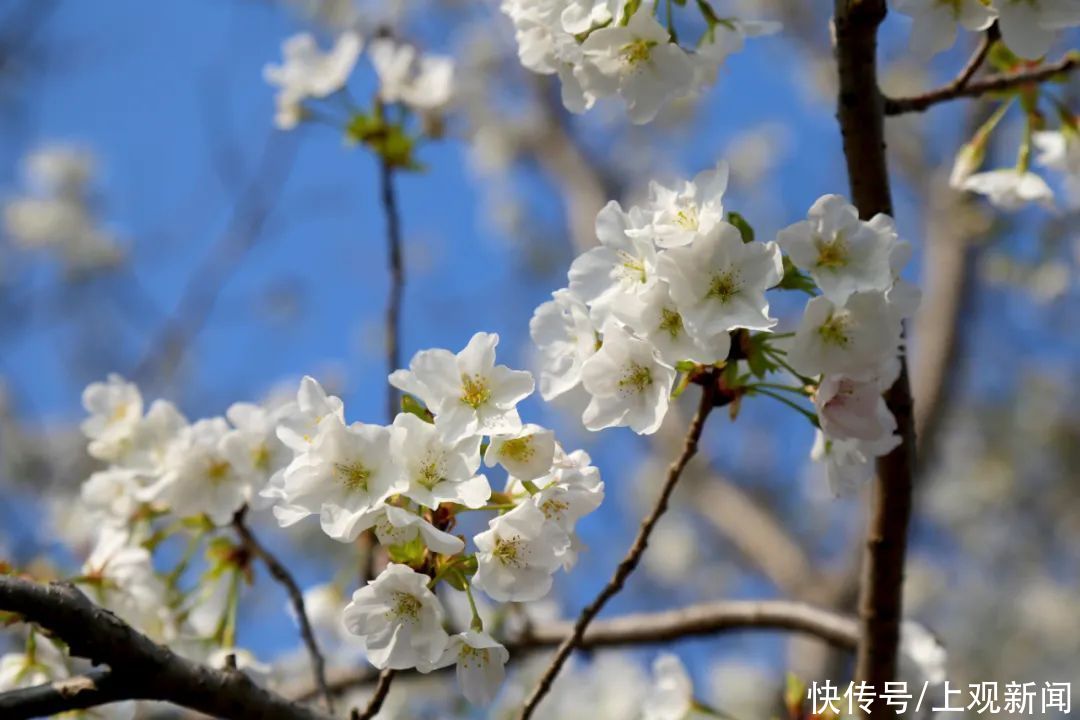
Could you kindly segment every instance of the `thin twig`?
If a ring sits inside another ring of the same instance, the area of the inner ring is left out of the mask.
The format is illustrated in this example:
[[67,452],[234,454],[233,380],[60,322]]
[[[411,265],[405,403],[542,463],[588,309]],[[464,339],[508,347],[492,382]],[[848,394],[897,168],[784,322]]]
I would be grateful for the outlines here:
[[950,85],[956,89],[961,89],[967,86],[984,63],[994,43],[999,39],[1000,35],[996,22],[983,35],[978,46],[968,62]]
[[[590,625],[577,647],[588,650],[665,643],[683,639],[737,632],[794,632],[818,639],[829,646],[848,651],[854,650],[858,639],[858,626],[855,619],[808,603],[788,600],[738,601],[717,601],[657,612],[627,614],[607,620],[597,620]],[[503,643],[514,659],[560,645],[574,632],[574,623],[568,620],[541,624]],[[331,676],[328,682],[332,692],[337,694],[375,682],[378,676],[369,668],[345,670]],[[308,701],[317,695],[317,689],[308,683],[284,691],[287,696],[297,701]]]
[[715,383],[707,381],[703,383],[702,394],[698,409],[690,425],[682,452],[669,468],[663,488],[654,508],[644,520],[630,549],[605,587],[581,613],[576,622],[572,633],[561,643],[551,663],[528,699],[520,716],[520,720],[528,720],[551,687],[560,670],[573,651],[581,642],[588,626],[609,600],[621,591],[627,579],[636,568],[645,550],[652,531],[667,508],[670,497],[687,464],[697,451],[698,443],[708,416],[713,408]]
[[921,112],[936,104],[962,97],[977,97],[994,92],[1000,92],[1042,82],[1077,69],[1080,65],[1080,54],[1071,53],[1058,62],[1019,72],[994,74],[979,81],[957,85],[956,81],[937,89],[906,98],[884,98],[884,114],[892,116],[913,112]]
[[381,708],[389,692],[395,673],[393,669],[386,669],[380,673],[374,693],[364,711],[360,713],[353,713],[354,720],[369,720],[375,716]]
[[[380,171],[381,198],[387,228],[388,260],[390,280],[385,322],[385,344],[388,375],[400,367],[400,320],[402,299],[405,277],[399,212],[393,181],[393,165],[385,158],[380,158]],[[387,422],[392,421],[397,414],[400,404],[398,389],[388,383],[387,410]]]
[[333,713],[333,696],[326,683],[325,660],[320,650],[307,614],[302,590],[287,568],[267,549],[260,543],[245,522],[246,506],[237,512],[233,520],[234,528],[249,551],[263,562],[274,579],[286,589],[298,622],[302,638],[311,660],[313,678],[329,712]]

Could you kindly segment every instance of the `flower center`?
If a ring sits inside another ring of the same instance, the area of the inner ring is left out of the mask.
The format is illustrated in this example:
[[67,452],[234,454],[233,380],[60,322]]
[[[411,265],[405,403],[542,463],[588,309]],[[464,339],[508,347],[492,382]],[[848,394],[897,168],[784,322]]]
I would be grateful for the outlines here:
[[421,465],[417,474],[417,482],[429,490],[444,480],[444,474],[442,464],[439,460],[428,458],[426,462]]
[[552,520],[560,517],[570,506],[564,501],[555,498],[551,498],[542,504],[540,508],[547,519]]
[[459,662],[462,666],[467,668],[484,667],[489,663],[489,651],[485,648],[475,648],[463,643],[459,652]]
[[490,400],[491,396],[491,391],[485,378],[480,375],[468,375],[463,373],[461,377],[462,389],[460,401],[474,409],[478,409]]
[[641,393],[653,383],[653,379],[651,369],[636,362],[632,361],[626,368],[623,376],[618,382],[618,387],[623,390],[631,390],[637,393]]
[[215,460],[210,463],[206,471],[206,478],[213,484],[219,484],[226,480],[231,470],[231,466],[227,461],[221,460]]
[[846,347],[850,342],[849,328],[850,322],[847,316],[834,313],[818,328],[818,333],[824,343],[834,345],[841,347]]
[[334,463],[333,468],[333,472],[346,488],[352,491],[362,491],[366,492],[368,489],[368,482],[371,476],[371,470],[359,461],[353,461],[344,463]]
[[664,307],[661,311],[661,320],[659,329],[669,334],[673,341],[677,339],[683,330],[683,321],[680,313]]
[[692,205],[684,209],[679,211],[676,216],[676,224],[685,230],[698,231],[700,222],[698,211],[696,206]]
[[724,272],[713,274],[706,297],[716,299],[722,303],[726,303],[739,292],[740,288],[739,275],[737,271],[729,270]]
[[816,244],[818,252],[818,257],[816,263],[818,267],[830,269],[840,269],[846,266],[849,260],[849,251],[848,244],[842,233],[837,232],[831,241],[823,238],[818,238]]
[[640,64],[649,60],[651,56],[651,50],[657,43],[654,41],[650,41],[640,38],[638,38],[620,48],[620,55],[625,64],[629,67],[633,68]]
[[500,454],[516,462],[526,462],[534,456],[535,452],[533,445],[533,435],[511,439],[504,442],[500,450]]
[[265,443],[261,443],[252,450],[251,454],[253,464],[255,468],[264,471],[268,469],[270,464],[270,451]]
[[502,538],[498,539],[493,550],[493,556],[503,564],[519,568],[525,567],[524,557],[523,559],[524,551],[522,540],[518,537],[512,538]]
[[397,592],[393,594],[391,616],[396,619],[408,622],[414,622],[418,620],[422,607],[422,602],[417,598],[409,593],[401,592]]
[[644,262],[639,258],[624,251],[619,251],[619,255],[621,260],[621,265],[624,270],[624,276],[630,279],[644,283],[647,281],[647,276]]

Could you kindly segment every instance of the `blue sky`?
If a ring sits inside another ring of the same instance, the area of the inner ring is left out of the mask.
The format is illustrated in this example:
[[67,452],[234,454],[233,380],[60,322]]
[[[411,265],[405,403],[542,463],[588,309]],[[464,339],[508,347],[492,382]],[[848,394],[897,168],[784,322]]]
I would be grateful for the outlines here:
[[[104,169],[99,186],[104,216],[128,242],[141,297],[109,286],[83,288],[92,298],[113,297],[93,346],[106,351],[84,359],[90,376],[132,367],[229,221],[228,176],[249,174],[272,130],[273,90],[260,80],[262,66],[278,58],[280,41],[298,29],[297,18],[266,3],[237,1],[67,0],[47,23],[42,38],[55,55],[20,104],[30,131],[0,142],[0,188],[15,187],[17,155],[37,143],[68,139],[94,149]],[[180,404],[191,418],[222,412],[233,401],[256,398],[281,381],[332,370],[343,378],[348,418],[380,421],[385,391],[383,359],[370,340],[378,334],[386,291],[384,224],[377,193],[375,164],[363,150],[346,148],[327,127],[301,129],[296,163],[263,237],[241,262],[193,345]],[[403,321],[403,357],[426,347],[460,348],[479,329],[501,333],[500,360],[517,367],[527,363],[527,325],[532,309],[563,283],[572,250],[557,232],[549,238],[550,273],[530,272],[522,253],[485,218],[490,195],[481,192],[459,140],[449,139],[421,150],[427,172],[400,177],[398,184],[410,270]],[[670,138],[673,163],[689,177],[713,164],[734,136],[763,122],[786,125],[791,139],[779,167],[755,193],[765,193],[778,214],[752,218],[761,238],[798,219],[820,194],[847,191],[839,139],[829,102],[817,102],[801,87],[804,56],[779,37],[753,42],[733,61],[688,132]],[[721,468],[744,470],[741,476],[794,506],[822,502],[823,492],[809,499],[798,476],[813,435],[804,421],[761,398],[749,404],[737,426],[721,419],[711,431],[708,450]],[[627,487],[649,448],[626,430],[583,439],[609,484],[606,505],[580,527],[585,542],[594,549],[561,585],[568,611],[578,607],[597,589],[629,542],[637,523]],[[79,390],[92,377],[71,376],[70,353],[82,351],[62,321],[0,351],[0,372],[11,384],[25,414],[40,421],[79,418]],[[698,599],[669,587],[661,596],[648,592],[651,580],[638,576],[611,611],[685,603]],[[957,146],[957,109],[932,110],[929,153]],[[270,653],[292,644],[292,628],[283,614],[269,632],[240,634],[256,650]],[[1037,340],[1047,329],[1031,325],[1031,310],[993,296],[988,307]],[[909,189],[897,182],[897,211],[902,233],[918,241],[921,224]],[[905,53],[907,21],[893,18],[886,26],[882,54],[891,59]],[[560,206],[526,173],[522,185],[547,212],[544,221],[561,228]],[[533,399],[524,413],[539,422],[564,428],[566,419]],[[933,61],[940,78],[961,64],[965,50],[960,48]],[[247,622],[266,623],[285,601],[272,595]],[[762,467],[756,447],[762,428],[774,434],[772,459]],[[307,582],[327,577],[317,561],[294,558]],[[687,648],[748,648],[744,639],[689,642]],[[759,206],[763,199],[734,187],[731,208]],[[1079,349],[1074,341],[1041,362],[1074,361]],[[972,375],[971,385],[1009,381],[991,368]],[[443,47],[436,20],[421,23],[420,34]],[[755,641],[750,652],[775,659],[776,641]],[[768,591],[760,582],[746,581],[734,590],[749,597]],[[367,71],[352,88],[359,98],[371,91]],[[212,143],[225,143],[225,161],[215,165]],[[60,316],[76,314],[82,296],[75,294]],[[285,320],[268,309],[281,302],[292,309]],[[1025,213],[1017,227],[1039,221]],[[34,282],[49,285],[47,271]]]

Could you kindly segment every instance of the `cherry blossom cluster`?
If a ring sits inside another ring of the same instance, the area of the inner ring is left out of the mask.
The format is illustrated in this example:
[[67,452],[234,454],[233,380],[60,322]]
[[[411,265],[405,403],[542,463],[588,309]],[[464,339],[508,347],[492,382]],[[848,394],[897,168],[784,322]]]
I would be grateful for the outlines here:
[[67,144],[51,144],[30,152],[23,160],[26,191],[5,201],[2,206],[3,230],[16,246],[29,250],[42,250],[56,255],[71,272],[85,271],[114,265],[122,258],[122,252],[113,234],[100,225],[93,206],[91,187],[94,174],[94,160],[87,151]]
[[[821,434],[813,456],[826,461],[833,487],[845,488],[872,471],[871,460],[896,446],[895,424],[880,395],[897,376],[902,319],[910,315],[918,301],[916,289],[897,278],[910,253],[910,245],[899,240],[892,219],[882,214],[865,223],[844,199],[833,194],[817,200],[806,220],[781,231],[774,243],[753,240],[743,218],[725,214],[723,199],[729,174],[724,164],[672,189],[652,182],[648,204],[624,210],[614,201],[598,214],[596,228],[599,246],[577,257],[568,271],[569,285],[536,309],[529,328],[540,353],[542,397],[549,400],[573,391],[587,396],[582,422],[590,431],[625,425],[641,435],[656,432],[666,414],[673,391],[707,366],[726,367],[725,389],[735,393],[773,394],[772,384],[752,382],[772,370],[790,373],[802,385],[779,389],[814,394]],[[766,291],[777,286],[802,289],[812,294],[797,332],[771,336],[778,320],[770,315]]]
[[[555,571],[574,566],[580,546],[573,531],[577,520],[600,506],[604,486],[584,451],[565,453],[550,430],[523,422],[515,406],[534,391],[533,376],[495,363],[498,335],[478,332],[460,353],[434,348],[415,355],[408,369],[392,373],[390,383],[408,393],[404,411],[388,426],[345,422],[341,400],[326,395],[312,378],[302,381],[295,413],[281,419],[276,434],[294,455],[284,470],[273,478],[262,494],[274,502],[273,513],[283,527],[318,514],[322,530],[333,539],[348,543],[369,529],[387,551],[392,562],[371,582],[356,592],[344,612],[345,627],[362,641],[368,660],[378,668],[431,670],[456,663],[463,691],[470,701],[483,704],[491,700],[500,685],[508,653],[485,629],[476,611],[470,628],[451,636],[445,628],[445,611],[436,590],[442,580],[451,588],[468,593],[471,606],[474,587],[499,602],[539,600],[549,592]],[[474,551],[466,554],[464,538],[450,534],[459,513],[474,511],[496,512],[485,530],[473,538]],[[493,493],[487,477],[478,473],[482,462],[485,467],[501,466],[508,474],[503,491]]]
[[[328,98],[344,90],[364,48],[364,41],[357,33],[350,31],[340,34],[328,51],[322,51],[311,33],[301,33],[289,38],[282,44],[283,62],[279,65],[267,65],[264,69],[264,78],[278,89],[276,123],[280,129],[292,129],[314,112],[307,103]],[[432,112],[441,109],[450,100],[453,84],[453,61],[442,55],[422,54],[412,45],[387,38],[376,38],[368,45],[368,54],[379,80],[378,99],[387,104],[400,103],[417,112]]]
[[599,99],[618,95],[625,104],[631,122],[638,124],[651,122],[666,103],[691,95],[716,81],[718,70],[728,56],[741,50],[746,38],[775,33],[781,26],[773,22],[748,22],[718,16],[708,3],[698,3],[707,28],[693,51],[685,49],[676,41],[669,12],[667,27],[658,20],[655,2],[636,0],[503,0],[501,8],[514,24],[520,59],[525,68],[540,74],[557,74],[561,82],[563,103],[571,112],[583,113]]
[[958,25],[969,31],[985,31],[996,21],[1004,41],[1011,51],[1024,58],[1037,60],[1048,52],[1061,30],[1080,25],[1080,5],[1073,0],[893,0],[893,4],[898,11],[912,17],[911,48],[917,54],[928,57],[948,49],[955,43]]
[[[600,506],[604,484],[584,451],[565,452],[549,429],[522,422],[516,405],[534,391],[532,374],[495,364],[498,335],[478,332],[459,354],[437,348],[417,353],[407,369],[392,373],[390,383],[409,393],[402,412],[387,426],[346,421],[343,403],[308,376],[301,381],[295,400],[266,405],[235,403],[224,416],[189,423],[171,403],[157,400],[145,412],[139,388],[115,375],[86,389],[83,400],[90,417],[82,425],[92,456],[110,464],[86,480],[81,500],[102,526],[99,539],[77,581],[90,597],[158,639],[203,641],[207,649],[233,648],[237,597],[245,569],[234,546],[217,533],[249,509],[269,508],[282,528],[316,515],[324,534],[346,544],[369,530],[391,561],[378,577],[356,592],[344,611],[345,626],[359,638],[367,659],[378,668],[433,670],[456,662],[465,695],[475,703],[489,703],[500,685],[508,652],[486,632],[476,610],[469,628],[452,635],[445,628],[446,613],[436,591],[464,592],[475,609],[474,588],[498,602],[537,601],[549,593],[555,571],[572,568],[582,547],[574,532],[576,521]],[[152,550],[178,527],[197,528],[196,538],[211,537],[206,553],[210,561],[195,597],[188,597],[176,587],[184,569],[161,576],[154,570]],[[460,512],[494,513],[486,529],[474,536],[468,553],[463,536],[451,534]],[[504,489],[494,493],[481,465],[506,470]]]

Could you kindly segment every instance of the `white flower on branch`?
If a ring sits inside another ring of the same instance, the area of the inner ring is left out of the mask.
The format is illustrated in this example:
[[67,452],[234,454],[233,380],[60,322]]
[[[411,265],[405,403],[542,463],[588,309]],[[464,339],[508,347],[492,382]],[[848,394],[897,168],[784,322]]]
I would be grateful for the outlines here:
[[401,103],[417,111],[435,111],[446,105],[450,100],[453,90],[454,64],[450,57],[431,54],[420,54],[414,46],[397,42],[388,38],[379,38],[371,43],[369,51],[371,60],[379,79],[379,97],[385,104]]
[[875,372],[896,353],[900,339],[900,319],[889,309],[884,292],[868,291],[853,293],[843,305],[836,305],[822,295],[809,301],[789,352],[788,360],[796,371],[807,376],[836,373],[857,377],[864,377]]
[[667,281],[659,281],[641,296],[642,303],[624,307],[616,306],[614,313],[617,318],[625,323],[640,338],[652,344],[663,361],[672,366],[681,361],[690,361],[707,364],[717,363],[728,356],[731,340],[729,332],[717,332],[711,335],[692,333],[684,319],[679,306],[672,296]]
[[562,556],[570,544],[569,538],[556,523],[549,521],[541,510],[531,503],[524,503],[507,513],[492,519],[488,530],[475,536],[476,554],[478,569],[472,581],[474,586],[482,590],[495,600],[520,602],[538,600],[547,594],[552,584],[552,576],[562,564]]
[[581,380],[581,368],[585,361],[595,353],[599,344],[599,335],[589,315],[589,311],[584,302],[568,289],[559,289],[552,294],[553,300],[544,303],[537,307],[529,323],[530,335],[540,353],[540,394],[546,400],[551,400],[568,392],[578,386]]
[[1032,172],[1011,168],[1006,168],[973,174],[966,178],[962,184],[963,189],[983,195],[995,206],[1006,211],[1015,211],[1033,203],[1041,205],[1049,209],[1054,209],[1054,196],[1052,190],[1042,177]]
[[646,695],[642,710],[642,720],[683,720],[688,717],[693,708],[693,684],[684,666],[678,657],[669,653],[661,653],[653,663],[653,679],[650,691]]
[[480,435],[473,435],[454,441],[449,440],[444,429],[408,413],[400,413],[394,420],[394,431],[390,441],[391,453],[408,487],[402,491],[405,496],[426,507],[434,509],[442,502],[456,503],[472,508],[479,508],[487,502],[491,492],[490,486],[485,476],[476,474],[480,464]]
[[1003,40],[1010,50],[1024,58],[1034,59],[1042,57],[1050,50],[1060,30],[1080,25],[1080,4],[1072,0],[993,0],[998,13],[998,22]]
[[649,184],[650,198],[645,211],[651,215],[649,227],[628,230],[627,234],[633,237],[651,237],[660,248],[677,247],[690,244],[698,235],[707,233],[724,219],[723,196],[728,184],[729,169],[726,163],[720,163],[717,167],[700,173],[692,180],[684,181],[681,187],[674,190],[654,181]]
[[787,227],[778,233],[777,242],[798,268],[807,271],[826,297],[835,303],[843,304],[853,292],[869,290],[887,291],[894,282],[890,260],[895,235],[888,227],[878,230],[874,225],[860,220],[856,209],[840,195],[827,195],[818,199],[809,210],[808,219]]
[[86,387],[82,395],[82,405],[90,415],[81,425],[82,432],[91,440],[89,447],[90,454],[101,459],[112,459],[119,454],[124,444],[128,441],[142,417],[143,399],[136,385],[125,380],[117,374],[110,374],[106,382],[95,382]]
[[472,630],[450,636],[445,652],[437,661],[429,665],[419,665],[420,672],[429,672],[436,669],[456,664],[458,682],[467,700],[474,705],[487,705],[491,703],[502,684],[505,676],[505,665],[509,658],[509,653],[506,648],[485,632]]
[[766,290],[779,283],[783,275],[782,256],[776,243],[744,242],[738,230],[731,224],[724,222],[717,225],[690,245],[667,250],[659,260],[657,272],[669,285],[671,293],[692,336],[704,347],[717,342],[716,335],[738,328],[769,331],[778,321],[770,316]]
[[263,73],[266,82],[278,87],[276,123],[277,127],[284,130],[293,129],[303,117],[303,100],[324,98],[342,89],[353,69],[362,50],[362,40],[356,33],[346,32],[339,36],[330,51],[321,52],[312,34],[302,33],[289,38],[281,45],[284,61],[281,65],[266,64]]
[[910,42],[911,50],[923,58],[928,58],[951,47],[955,42],[958,24],[968,30],[974,32],[982,32],[991,26],[997,17],[996,10],[980,0],[892,0],[898,11],[911,17],[913,21]]
[[406,669],[437,662],[442,656],[450,639],[443,627],[443,612],[440,602],[428,587],[430,578],[403,565],[390,563],[376,579],[354,593],[351,601],[344,609],[343,617],[346,629],[362,639],[370,662],[379,669]]
[[391,428],[357,423],[347,426],[335,416],[329,416],[320,423],[319,432],[309,449],[288,467],[283,476],[282,501],[275,509],[275,515],[282,526],[291,525],[306,515],[319,514],[322,530],[330,537],[343,542],[351,542],[367,526],[368,512],[379,507],[390,495],[403,491],[405,485],[392,460],[390,450]]
[[554,456],[556,443],[553,432],[534,424],[527,424],[518,433],[493,436],[484,456],[484,463],[488,468],[500,463],[512,476],[522,480],[534,480],[550,472]]
[[455,440],[473,435],[515,433],[523,426],[515,405],[534,391],[534,381],[530,373],[495,364],[495,349],[499,341],[497,334],[479,332],[473,335],[466,347],[456,355],[445,349],[432,349],[419,352],[411,359],[409,370],[397,370],[388,377],[392,385],[419,398],[435,413],[437,426],[445,430],[448,439]]
[[660,427],[669,405],[669,397],[676,375],[674,368],[662,362],[651,344],[632,336],[618,322],[612,321],[604,326],[602,347],[582,366],[583,386],[591,397],[582,418],[586,428],[595,431],[618,426],[627,426],[639,434],[652,434]]

